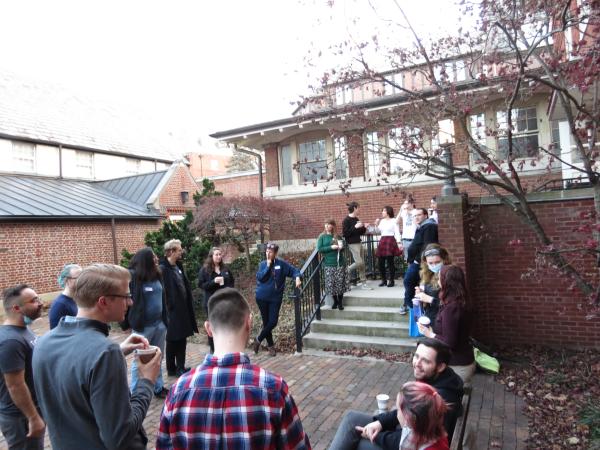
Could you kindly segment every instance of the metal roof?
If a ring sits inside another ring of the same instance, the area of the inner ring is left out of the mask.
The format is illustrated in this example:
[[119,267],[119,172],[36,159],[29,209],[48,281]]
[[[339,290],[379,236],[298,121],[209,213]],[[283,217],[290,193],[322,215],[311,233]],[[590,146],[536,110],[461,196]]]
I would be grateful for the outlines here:
[[167,173],[169,172],[165,170],[156,172],[95,182],[95,185],[111,192],[120,197],[138,205],[143,206],[147,205],[148,201]]
[[30,176],[0,175],[0,220],[28,219],[32,220],[43,219],[89,219],[106,218],[146,219],[161,218],[160,213],[120,197],[114,193],[104,189],[92,182]]
[[172,149],[175,144],[166,132],[159,132],[160,128],[150,116],[143,117],[139,111],[127,111],[71,93],[62,87],[30,80],[3,71],[0,75],[0,135],[9,137],[54,145],[100,151],[164,162],[172,162],[181,158]]

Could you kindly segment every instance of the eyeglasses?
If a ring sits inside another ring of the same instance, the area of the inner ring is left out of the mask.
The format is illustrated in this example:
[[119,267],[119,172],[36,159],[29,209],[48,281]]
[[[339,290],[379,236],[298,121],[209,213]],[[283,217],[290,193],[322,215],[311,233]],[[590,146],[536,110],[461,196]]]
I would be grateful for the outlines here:
[[266,248],[269,249],[277,250],[278,248],[279,247],[275,244],[267,244]]
[[439,249],[432,249],[425,251],[423,255],[424,257],[433,256],[440,256],[440,254],[441,254]]
[[41,298],[38,296],[35,297],[27,301],[23,302],[23,304],[38,303],[43,303]]
[[123,295],[119,294],[109,294],[105,296],[108,297],[115,297],[125,299],[127,300],[132,299],[132,295],[130,294]]

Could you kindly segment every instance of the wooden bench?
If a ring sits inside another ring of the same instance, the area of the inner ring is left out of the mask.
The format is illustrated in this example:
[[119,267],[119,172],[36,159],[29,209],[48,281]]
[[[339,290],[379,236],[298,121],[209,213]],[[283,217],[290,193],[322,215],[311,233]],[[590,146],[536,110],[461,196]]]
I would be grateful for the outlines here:
[[471,398],[472,388],[469,386],[464,388],[464,394],[462,400],[462,413],[457,419],[451,441],[450,450],[462,450],[464,441],[467,422]]

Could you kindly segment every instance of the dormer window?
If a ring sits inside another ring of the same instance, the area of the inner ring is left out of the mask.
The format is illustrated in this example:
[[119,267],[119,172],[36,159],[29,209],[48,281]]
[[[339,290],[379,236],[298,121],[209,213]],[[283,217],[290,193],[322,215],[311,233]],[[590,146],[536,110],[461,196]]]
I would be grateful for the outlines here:
[[31,143],[16,141],[12,141],[12,159],[14,166],[16,172],[35,172],[36,168],[36,145]]

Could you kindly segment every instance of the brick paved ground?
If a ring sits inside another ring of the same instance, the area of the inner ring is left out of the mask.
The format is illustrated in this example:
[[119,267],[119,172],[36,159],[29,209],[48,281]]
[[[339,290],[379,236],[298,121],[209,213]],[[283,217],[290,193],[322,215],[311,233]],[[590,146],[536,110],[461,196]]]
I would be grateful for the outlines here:
[[[344,413],[347,409],[356,409],[371,413],[376,408],[375,395],[379,393],[387,393],[394,399],[400,385],[412,378],[412,369],[408,364],[332,356],[282,355],[270,359],[264,351],[257,356],[252,355],[252,361],[283,376],[289,384],[291,392],[297,403],[304,426],[315,450],[326,450]],[[490,376],[477,374],[475,378],[469,423],[476,432],[476,449],[525,449],[524,441],[528,433],[526,417],[522,413],[523,401],[507,391]],[[153,448],[163,401],[154,398],[144,424]],[[208,346],[201,344],[188,344],[188,365],[193,366],[202,361]],[[34,329],[38,335],[46,331],[47,321],[43,319],[38,321]],[[110,337],[118,341],[123,339],[124,333],[112,332]],[[166,377],[168,386],[176,379]],[[4,448],[4,440],[0,437],[0,448]],[[47,437],[46,448],[51,448]]]

